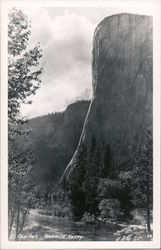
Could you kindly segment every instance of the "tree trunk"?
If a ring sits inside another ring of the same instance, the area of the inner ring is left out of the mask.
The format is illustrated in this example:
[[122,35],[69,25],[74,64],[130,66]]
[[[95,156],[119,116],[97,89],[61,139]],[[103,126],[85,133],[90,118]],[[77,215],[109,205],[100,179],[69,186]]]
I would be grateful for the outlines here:
[[151,231],[150,222],[150,194],[149,179],[149,174],[147,170],[147,206],[146,210],[147,216],[147,231],[150,232]]
[[150,222],[150,210],[148,206],[147,209],[147,231],[150,232],[151,231]]
[[19,229],[19,225],[20,211],[20,202],[18,205],[17,214],[16,227],[16,235],[15,240],[18,240]]
[[15,215],[15,211],[13,207],[13,211],[11,216],[12,218],[11,217],[11,222],[9,228],[9,239],[10,237],[12,228]]
[[28,203],[28,205],[25,212],[23,214],[22,221],[20,229],[20,234],[23,229],[25,222],[25,221],[27,217],[28,211],[31,204],[31,199]]
[[[18,184],[17,183],[15,193],[14,200],[13,205],[12,205],[11,205],[12,210],[11,215],[12,219],[11,217],[11,222],[9,228],[9,239],[11,234],[11,233],[14,220],[16,211],[16,202],[17,204],[16,200],[17,196],[16,197],[18,188],[19,184],[19,181]],[[11,201],[10,199],[9,202],[11,204]],[[13,206],[13,208],[12,207]]]
[[19,232],[21,233],[23,229],[26,219],[28,210],[26,208],[26,210],[23,215],[21,226]]

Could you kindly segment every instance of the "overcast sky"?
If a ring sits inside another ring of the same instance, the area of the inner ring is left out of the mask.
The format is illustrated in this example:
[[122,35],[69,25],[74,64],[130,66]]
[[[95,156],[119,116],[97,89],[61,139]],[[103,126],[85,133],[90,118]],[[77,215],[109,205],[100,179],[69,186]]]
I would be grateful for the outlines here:
[[44,71],[41,78],[42,82],[40,88],[32,99],[33,101],[32,105],[22,105],[21,110],[21,115],[29,118],[63,110],[67,107],[67,105],[77,100],[86,99],[90,99],[92,95],[91,66],[92,44],[94,30],[100,21],[107,16],[121,12],[121,9],[97,8],[65,8],[61,7],[59,8],[49,7],[47,8],[40,8],[24,9],[31,21],[32,28],[31,31],[32,33],[30,41],[30,46],[34,45],[36,42],[40,42],[43,52],[43,56],[41,62],[44,68]]

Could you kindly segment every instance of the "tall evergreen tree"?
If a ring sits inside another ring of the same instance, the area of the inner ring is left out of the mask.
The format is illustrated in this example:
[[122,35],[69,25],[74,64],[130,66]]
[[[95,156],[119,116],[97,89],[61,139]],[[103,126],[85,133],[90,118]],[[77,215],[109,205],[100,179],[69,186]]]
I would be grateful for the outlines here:
[[85,177],[84,182],[84,187],[86,196],[85,197],[85,210],[91,214],[97,215],[98,213],[98,208],[97,191],[97,187],[99,179],[99,171],[98,154],[96,140],[95,136],[93,135],[91,139],[91,142],[88,153],[88,159],[87,164]]
[[103,164],[101,166],[101,170],[100,168],[101,173],[101,177],[104,178],[113,178],[115,173],[113,172],[115,171],[114,166],[113,157],[113,153],[111,149],[111,147],[108,143],[108,145],[104,144],[103,146],[102,157]]
[[85,173],[87,164],[87,150],[86,146],[82,144],[78,149],[74,164],[74,168],[71,174],[70,175],[67,186],[69,191],[69,196],[71,200],[72,210],[74,218],[74,219],[79,220],[82,216],[84,212],[85,208],[85,191],[83,186],[83,182],[85,177]]
[[151,231],[150,225],[151,217],[150,213],[152,209],[153,201],[153,146],[152,133],[150,129],[147,129],[145,138],[145,142],[139,154],[135,159],[134,165],[133,176],[132,181],[133,179],[133,189],[132,193],[133,199],[133,203],[137,208],[141,208],[146,210],[146,215],[147,231]]

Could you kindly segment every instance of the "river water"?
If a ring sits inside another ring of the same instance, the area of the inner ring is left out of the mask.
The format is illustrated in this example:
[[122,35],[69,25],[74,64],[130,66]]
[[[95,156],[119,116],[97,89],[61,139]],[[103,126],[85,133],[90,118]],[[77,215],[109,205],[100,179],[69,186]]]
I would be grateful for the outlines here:
[[19,240],[24,241],[65,241],[93,241],[115,241],[114,234],[119,228],[115,225],[100,221],[94,224],[76,222],[66,219],[45,215],[40,214],[38,210],[32,209],[30,213],[27,226],[24,230],[19,236]]

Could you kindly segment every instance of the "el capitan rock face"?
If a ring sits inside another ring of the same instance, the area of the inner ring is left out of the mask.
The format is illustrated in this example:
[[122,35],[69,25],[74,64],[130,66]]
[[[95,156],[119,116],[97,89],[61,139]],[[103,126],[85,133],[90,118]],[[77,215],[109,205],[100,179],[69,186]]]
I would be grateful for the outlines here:
[[[92,74],[93,96],[84,125],[78,148],[81,143],[88,145],[93,134],[94,134],[97,140],[105,140],[111,147],[114,153],[114,157],[119,164],[125,162],[133,156],[137,151],[139,147],[144,141],[145,130],[152,127],[152,18],[148,16],[143,16],[125,13],[112,16],[106,18],[99,24],[94,33],[93,48]],[[75,153],[64,173],[64,177],[67,177],[72,169],[73,163],[76,153]]]

